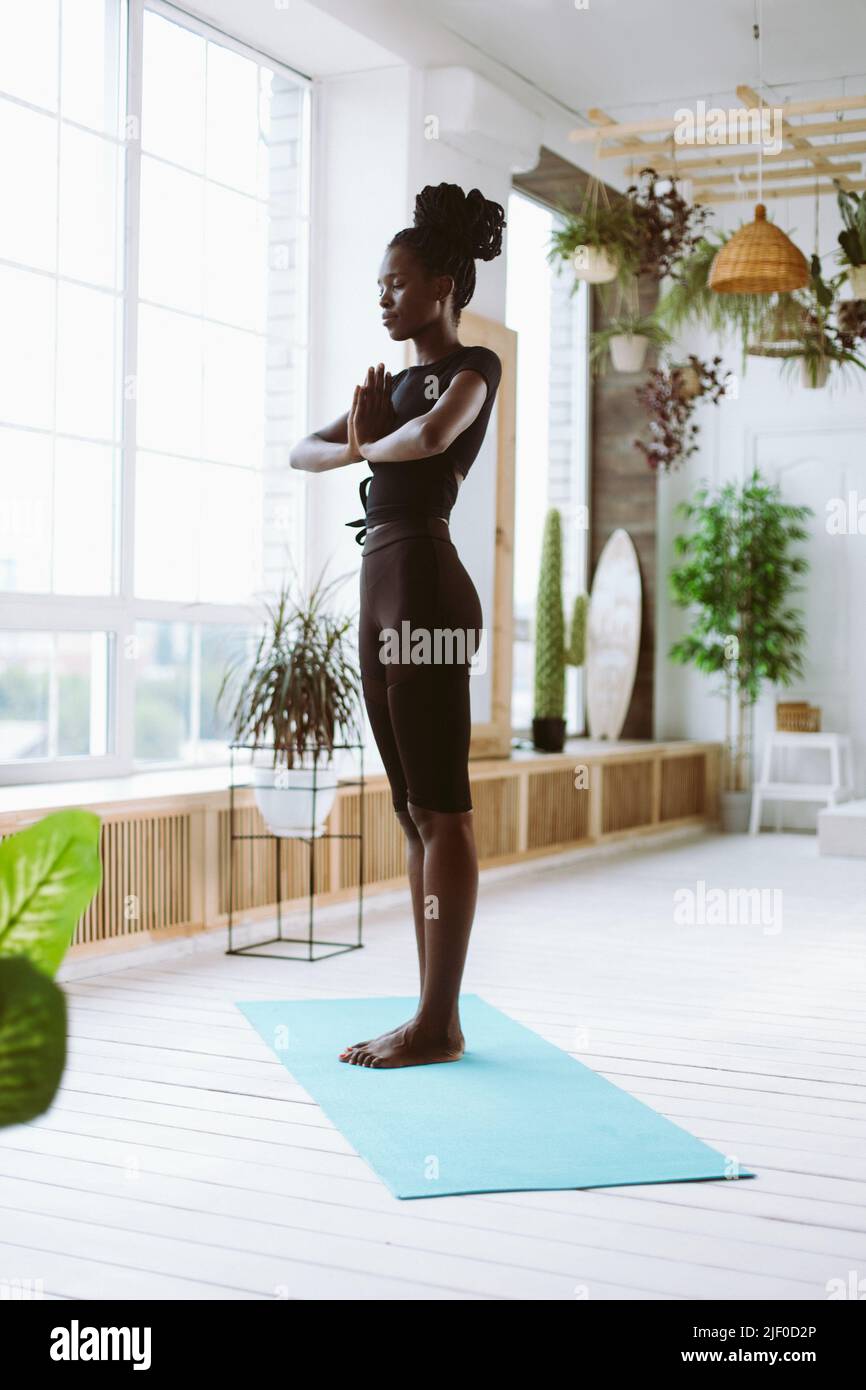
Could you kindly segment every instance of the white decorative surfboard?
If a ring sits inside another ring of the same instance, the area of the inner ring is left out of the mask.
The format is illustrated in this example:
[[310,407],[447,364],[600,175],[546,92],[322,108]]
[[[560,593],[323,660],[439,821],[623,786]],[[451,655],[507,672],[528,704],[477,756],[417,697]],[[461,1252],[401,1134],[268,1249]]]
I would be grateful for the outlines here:
[[618,739],[627,715],[637,668],[641,628],[641,581],[637,555],[630,537],[624,529],[617,529],[605,544],[594,575],[590,597],[587,624],[586,677],[588,731],[591,738]]

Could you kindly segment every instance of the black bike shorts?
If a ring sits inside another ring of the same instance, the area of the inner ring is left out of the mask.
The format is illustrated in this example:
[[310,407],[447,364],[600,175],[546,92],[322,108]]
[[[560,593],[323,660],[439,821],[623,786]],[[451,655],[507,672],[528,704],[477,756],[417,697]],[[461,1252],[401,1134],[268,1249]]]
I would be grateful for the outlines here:
[[447,522],[435,516],[386,522],[368,534],[363,545],[360,581],[359,651],[363,693],[369,720],[390,784],[395,811],[405,811],[408,804],[442,813],[472,811],[468,770],[471,724],[470,701],[470,663],[482,640],[482,615],[479,595],[452,542]]

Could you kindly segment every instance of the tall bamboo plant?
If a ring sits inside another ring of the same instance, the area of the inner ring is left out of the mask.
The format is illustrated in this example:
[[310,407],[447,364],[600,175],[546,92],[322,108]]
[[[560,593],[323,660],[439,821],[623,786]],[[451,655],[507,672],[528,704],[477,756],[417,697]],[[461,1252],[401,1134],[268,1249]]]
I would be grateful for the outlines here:
[[722,676],[721,692],[725,699],[725,790],[746,791],[750,781],[749,723],[751,711],[767,681],[787,687],[802,674],[806,636],[801,614],[792,604],[792,596],[802,588],[796,581],[808,570],[808,562],[795,548],[809,536],[804,524],[812,509],[783,503],[778,485],[770,485],[756,471],[742,484],[728,483],[714,494],[702,487],[691,502],[680,503],[678,512],[690,525],[690,530],[675,539],[675,552],[680,562],[669,575],[673,602],[695,614],[690,633],[671,646],[669,655],[676,663],[693,664],[703,673]]

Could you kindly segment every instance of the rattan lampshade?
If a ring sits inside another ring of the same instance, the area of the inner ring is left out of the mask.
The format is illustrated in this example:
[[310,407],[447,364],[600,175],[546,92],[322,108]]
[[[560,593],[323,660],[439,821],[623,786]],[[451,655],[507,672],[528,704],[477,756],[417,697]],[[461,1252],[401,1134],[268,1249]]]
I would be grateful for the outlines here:
[[718,252],[711,265],[708,280],[709,287],[718,293],[755,294],[783,293],[802,288],[809,283],[809,266],[805,257],[784,232],[766,219],[766,207],[760,203],[756,205],[754,221],[738,230]]

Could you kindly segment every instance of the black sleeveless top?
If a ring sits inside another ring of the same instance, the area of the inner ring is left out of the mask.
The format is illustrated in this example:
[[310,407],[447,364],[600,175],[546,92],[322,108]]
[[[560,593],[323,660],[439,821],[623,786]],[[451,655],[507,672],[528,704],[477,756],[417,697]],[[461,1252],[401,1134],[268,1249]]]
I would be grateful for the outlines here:
[[372,474],[364,478],[359,489],[365,517],[345,524],[359,529],[356,539],[363,546],[367,527],[393,520],[423,516],[440,516],[447,520],[456,499],[459,485],[457,474],[465,477],[476,457],[483,441],[501,377],[501,363],[496,353],[487,348],[463,346],[436,362],[406,368],[392,377],[392,401],[396,418],[395,429],[429,411],[461,370],[470,369],[479,373],[487,382],[487,397],[477,417],[443,453],[413,461],[370,463]]

